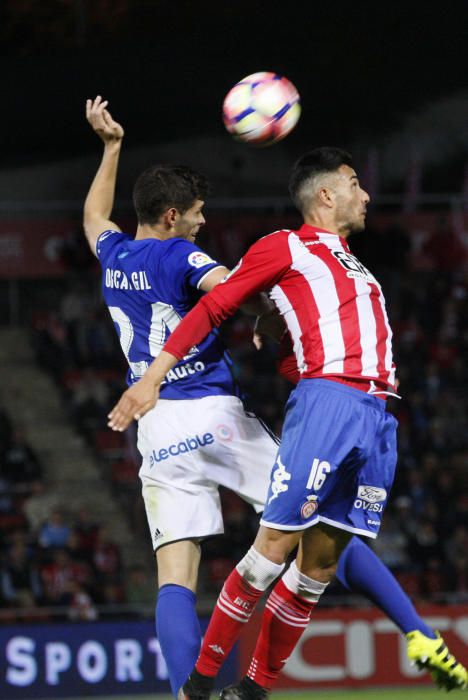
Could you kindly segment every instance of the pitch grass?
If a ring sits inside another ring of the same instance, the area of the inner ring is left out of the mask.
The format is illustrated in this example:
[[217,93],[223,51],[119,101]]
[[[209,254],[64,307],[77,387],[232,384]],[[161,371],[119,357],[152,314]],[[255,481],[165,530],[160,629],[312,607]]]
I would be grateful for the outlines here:
[[[370,689],[326,690],[314,689],[303,691],[280,691],[272,693],[272,700],[463,700],[468,700],[468,696],[465,691],[452,691],[448,696],[444,691],[428,686],[417,688],[394,688],[390,689],[376,688]],[[95,700],[174,700],[171,695],[154,694],[152,695],[133,695],[101,697],[97,696]],[[77,698],[70,698],[66,700],[82,700]],[[213,692],[213,700],[217,697]]]

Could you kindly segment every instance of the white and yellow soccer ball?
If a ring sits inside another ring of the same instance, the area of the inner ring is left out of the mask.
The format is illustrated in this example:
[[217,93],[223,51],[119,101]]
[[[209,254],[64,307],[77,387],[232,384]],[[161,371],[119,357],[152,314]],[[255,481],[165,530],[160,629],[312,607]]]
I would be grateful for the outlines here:
[[228,132],[236,139],[250,144],[263,146],[270,145],[282,139],[289,134],[298,122],[301,112],[299,93],[293,84],[286,78],[272,72],[257,72],[242,79],[227,93],[223,105],[223,121]]

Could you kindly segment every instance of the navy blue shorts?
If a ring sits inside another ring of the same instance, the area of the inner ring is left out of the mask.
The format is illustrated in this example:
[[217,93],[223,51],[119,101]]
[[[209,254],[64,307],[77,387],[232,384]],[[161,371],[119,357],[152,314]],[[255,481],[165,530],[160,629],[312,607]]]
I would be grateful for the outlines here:
[[385,401],[343,384],[323,379],[303,379],[291,394],[286,407],[286,414],[281,443],[276,462],[272,470],[266,506],[260,523],[268,527],[284,530],[301,530],[321,522],[355,533],[375,538],[379,530],[383,513],[394,477],[397,458],[396,443],[397,420],[386,411]]

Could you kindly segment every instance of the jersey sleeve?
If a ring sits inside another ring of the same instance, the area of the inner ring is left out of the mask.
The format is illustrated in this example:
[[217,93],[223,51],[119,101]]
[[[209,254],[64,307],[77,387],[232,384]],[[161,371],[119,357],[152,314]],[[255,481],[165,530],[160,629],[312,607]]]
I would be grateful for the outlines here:
[[250,247],[247,252],[231,272],[227,275],[225,280],[214,288],[209,295],[211,301],[218,307],[222,317],[220,321],[232,314],[244,301],[262,291],[271,289],[289,268],[291,264],[291,258],[287,238],[288,232],[279,231],[262,238]]
[[214,260],[197,246],[189,241],[182,239],[175,239],[166,254],[166,269],[170,275],[172,269],[179,278],[183,279],[186,285],[198,289],[206,276],[210,272],[215,268],[222,265]]
[[109,229],[104,231],[100,235],[96,243],[96,254],[101,264],[104,264],[111,251],[116,245],[120,244],[123,240],[131,238],[128,234],[123,233],[119,231]]
[[274,286],[291,265],[291,257],[286,237],[279,235],[284,232],[278,232],[257,241],[247,252],[243,258],[227,277],[225,281],[219,284],[199,301],[196,305],[181,321],[164,346],[164,350],[179,358],[184,356],[191,346],[200,342],[213,327],[217,326],[229,316],[233,314],[246,299]]

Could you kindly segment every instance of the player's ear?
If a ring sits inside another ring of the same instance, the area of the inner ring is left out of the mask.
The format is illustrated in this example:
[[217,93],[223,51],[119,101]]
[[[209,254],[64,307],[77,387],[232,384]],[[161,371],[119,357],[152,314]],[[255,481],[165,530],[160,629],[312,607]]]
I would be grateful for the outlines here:
[[164,212],[163,217],[164,224],[169,228],[174,228],[179,214],[176,208],[172,207]]
[[329,208],[333,207],[334,201],[334,193],[332,189],[324,186],[319,189],[318,194],[319,201],[324,205]]

